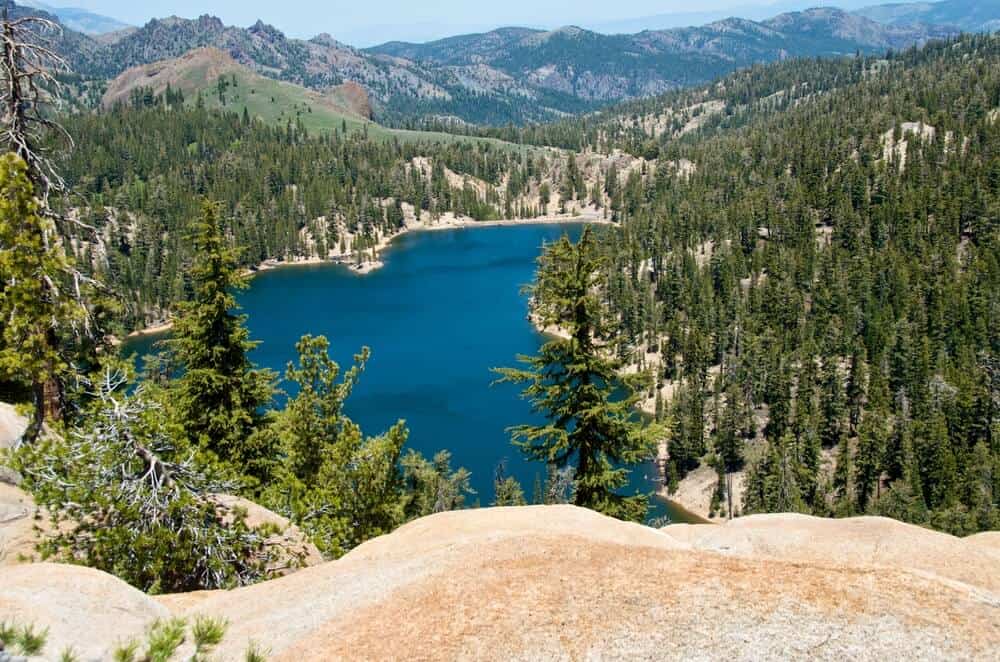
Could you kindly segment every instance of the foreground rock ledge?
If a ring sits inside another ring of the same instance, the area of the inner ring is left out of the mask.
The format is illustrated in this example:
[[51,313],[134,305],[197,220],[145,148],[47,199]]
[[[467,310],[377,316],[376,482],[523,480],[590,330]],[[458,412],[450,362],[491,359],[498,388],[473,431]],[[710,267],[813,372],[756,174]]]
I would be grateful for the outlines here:
[[270,649],[272,660],[401,659],[862,659],[1000,659],[1000,537],[990,534],[964,540],[880,518],[829,520],[787,515],[747,517],[724,526],[678,526],[657,530],[616,521],[589,511],[565,506],[471,510],[427,517],[359,547],[346,557],[250,588],[150,598],[103,573],[78,567],[38,564],[0,568],[0,615],[14,615],[50,628],[49,651],[73,645],[84,659],[107,656],[114,643],[140,633],[147,624],[168,614],[223,616],[231,624],[216,659],[239,660],[251,639]]

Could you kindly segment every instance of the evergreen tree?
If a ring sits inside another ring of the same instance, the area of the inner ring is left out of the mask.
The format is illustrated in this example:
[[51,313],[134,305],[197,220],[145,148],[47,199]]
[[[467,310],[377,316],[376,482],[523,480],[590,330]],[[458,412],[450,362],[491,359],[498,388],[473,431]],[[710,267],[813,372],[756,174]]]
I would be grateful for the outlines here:
[[450,451],[438,451],[430,461],[411,449],[402,460],[403,477],[405,488],[404,510],[407,520],[437,513],[464,508],[468,497],[475,495],[470,485],[470,472],[463,467],[452,471]]
[[514,477],[506,475],[506,467],[503,462],[497,466],[494,478],[494,491],[495,495],[493,505],[496,506],[522,506],[527,504],[523,490],[519,482]]
[[369,356],[367,348],[355,357],[355,364],[341,377],[339,365],[329,357],[327,338],[306,336],[297,343],[298,365],[289,364],[285,378],[296,385],[297,393],[276,416],[272,425],[257,436],[273,436],[276,440],[259,446],[275,448],[277,466],[268,472],[270,479],[262,494],[263,503],[283,513],[309,533],[323,552],[337,558],[366,540],[389,532],[403,522],[403,481],[398,464],[408,432],[400,421],[381,436],[365,438],[359,426],[343,413],[343,406],[363,372]]
[[192,300],[179,305],[171,339],[166,343],[173,361],[183,372],[170,387],[168,397],[176,420],[195,444],[208,454],[226,463],[236,471],[258,479],[265,476],[272,449],[253,447],[260,436],[253,434],[261,423],[263,407],[271,400],[274,390],[272,372],[253,368],[247,353],[257,345],[248,338],[244,316],[233,314],[237,307],[233,291],[246,286],[246,278],[241,272],[235,250],[227,246],[217,205],[206,201],[192,237],[195,254],[189,273],[193,294]]
[[536,282],[532,289],[537,313],[543,324],[563,327],[570,337],[551,340],[542,347],[538,356],[521,358],[530,369],[497,369],[502,381],[528,385],[523,394],[532,400],[533,410],[545,415],[548,420],[544,425],[521,425],[512,429],[514,442],[528,458],[554,464],[559,467],[575,466],[575,503],[621,519],[640,520],[646,515],[647,496],[625,496],[617,492],[628,484],[628,467],[651,457],[657,437],[664,433],[658,425],[643,426],[636,418],[634,407],[638,399],[635,380],[624,380],[619,376],[620,362],[606,357],[595,341],[607,332],[594,291],[602,275],[602,262],[593,230],[587,227],[576,245],[565,237],[547,248],[539,260]]
[[798,472],[793,452],[794,439],[789,433],[770,444],[767,454],[749,469],[744,497],[743,510],[745,514],[768,512],[805,512],[807,508],[803,500],[798,480]]
[[69,367],[61,347],[60,336],[83,324],[85,312],[69,295],[69,284],[64,283],[69,267],[69,261],[57,240],[54,223],[40,212],[24,161],[12,153],[0,157],[0,321],[0,378],[29,386],[34,406],[32,422],[24,436],[26,441],[32,441],[38,436],[46,414],[53,416],[62,409],[60,381],[65,377]]

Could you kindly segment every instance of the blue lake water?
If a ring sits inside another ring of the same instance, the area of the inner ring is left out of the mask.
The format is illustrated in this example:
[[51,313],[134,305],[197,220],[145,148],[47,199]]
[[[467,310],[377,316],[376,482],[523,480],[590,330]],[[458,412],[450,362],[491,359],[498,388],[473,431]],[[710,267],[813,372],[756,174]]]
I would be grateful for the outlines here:
[[[493,499],[493,476],[498,463],[505,462],[508,473],[520,480],[529,499],[536,474],[544,475],[544,465],[524,461],[505,428],[537,419],[514,385],[494,385],[490,367],[514,365],[517,354],[534,354],[545,340],[526,319],[527,299],[520,289],[532,279],[540,247],[566,233],[575,239],[583,226],[542,224],[507,227],[488,227],[413,233],[398,238],[384,254],[385,267],[362,276],[341,265],[296,265],[261,273],[239,297],[253,339],[262,342],[252,355],[254,363],[283,372],[288,361],[295,359],[294,345],[303,334],[324,335],[330,340],[332,356],[346,369],[362,345],[372,349],[369,365],[345,409],[368,435],[376,435],[403,418],[411,430],[408,445],[429,457],[442,448],[451,451],[453,466],[469,468],[477,495],[470,500],[487,506]],[[652,464],[635,469],[630,492],[654,490]],[[127,345],[127,351],[148,352],[152,336]],[[650,515],[665,515],[664,505],[657,502]]]

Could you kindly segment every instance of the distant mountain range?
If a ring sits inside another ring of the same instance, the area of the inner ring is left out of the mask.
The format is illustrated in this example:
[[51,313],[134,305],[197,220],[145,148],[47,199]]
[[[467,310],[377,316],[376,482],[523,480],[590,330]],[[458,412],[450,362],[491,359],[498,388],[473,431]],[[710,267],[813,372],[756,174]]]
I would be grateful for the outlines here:
[[938,2],[925,2],[879,5],[858,10],[856,14],[887,25],[931,24],[952,26],[968,32],[991,32],[1000,29],[1000,0],[945,0]]
[[41,10],[57,17],[65,27],[88,35],[100,35],[126,29],[132,26],[116,19],[91,12],[85,9],[73,7],[55,7],[36,0],[24,0],[19,4]]
[[[571,26],[548,32],[524,28],[504,28],[480,34],[458,36],[422,44],[392,42],[364,50],[347,46],[324,34],[308,40],[290,39],[275,27],[259,22],[248,28],[229,27],[216,17],[154,19],[142,27],[93,38],[67,26],[58,46],[77,72],[92,77],[114,78],[129,68],[182,56],[193,48],[214,47],[262,75],[322,90],[352,81],[366,88],[377,120],[397,124],[444,118],[473,123],[499,124],[541,121],[590,110],[614,101],[653,95],[681,87],[701,83],[750,64],[790,58],[882,52],[952,35],[970,24],[988,25],[1000,15],[1000,3],[947,0],[945,10],[923,16],[947,16],[949,23],[915,22],[899,18],[920,12],[876,8],[893,15],[881,23],[864,15],[828,8],[785,13],[763,21],[729,18],[698,27],[651,30],[629,35],[607,35]],[[17,13],[40,12],[3,0]]]

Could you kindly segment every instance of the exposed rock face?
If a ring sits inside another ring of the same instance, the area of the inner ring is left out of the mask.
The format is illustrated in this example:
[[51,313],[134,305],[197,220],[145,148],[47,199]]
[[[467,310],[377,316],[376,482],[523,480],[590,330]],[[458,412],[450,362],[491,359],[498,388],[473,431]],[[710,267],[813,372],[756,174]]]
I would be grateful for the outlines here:
[[836,520],[796,514],[751,515],[735,519],[724,525],[671,525],[662,530],[677,540],[689,543],[697,549],[733,556],[772,559],[800,563],[861,567],[903,568],[916,573],[985,589],[1000,597],[1000,544],[995,531],[963,539],[882,517],[860,517]]
[[0,567],[19,563],[35,556],[35,546],[37,539],[35,528],[36,505],[30,495],[11,485],[0,481]]
[[245,512],[244,521],[251,528],[270,526],[277,531],[267,539],[268,548],[277,553],[270,570],[283,575],[301,568],[316,565],[323,562],[323,557],[319,550],[298,527],[285,518],[249,500],[233,495],[220,494],[215,497],[218,504],[231,513],[238,511]]
[[[996,659],[1000,652],[1000,560],[990,538],[964,540],[873,517],[832,522],[786,515],[750,517],[725,526],[670,527],[661,531],[615,521],[582,509],[561,506],[465,511],[427,517],[363,545],[344,558],[253,587],[154,599],[138,595],[113,578],[80,568],[45,566],[0,570],[0,612],[35,604],[37,625],[83,633],[89,643],[110,646],[121,631],[170,612],[187,617],[205,613],[226,618],[231,625],[216,658],[239,659],[251,639],[270,649],[272,660],[399,659],[952,659]],[[102,617],[117,605],[128,617],[112,635]],[[47,601],[54,607],[46,612],[36,608]]]
[[143,593],[106,573],[79,566],[38,563],[0,568],[0,620],[12,620],[19,624],[33,624],[38,628],[49,628],[44,659],[57,659],[60,652],[71,647],[80,660],[111,659],[110,653],[116,645],[141,636],[148,625],[155,621],[169,616],[168,610]]
[[28,426],[29,422],[27,418],[17,413],[14,406],[6,403],[0,403],[0,449],[7,449],[12,448],[17,441],[21,438]]

